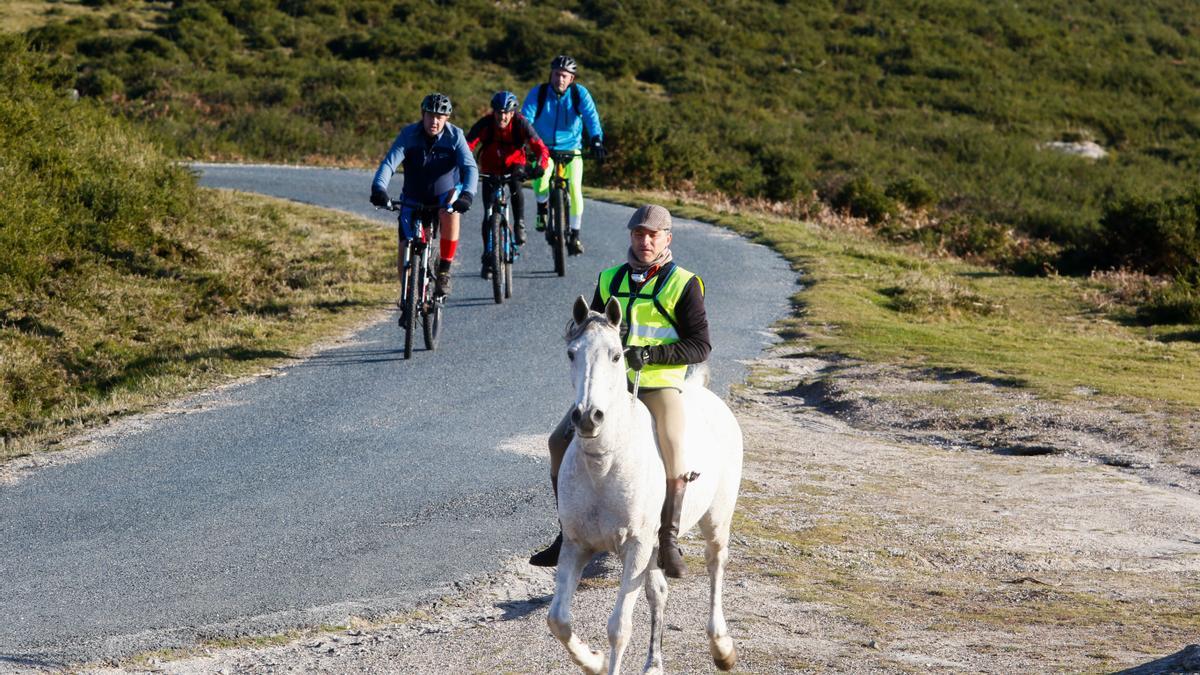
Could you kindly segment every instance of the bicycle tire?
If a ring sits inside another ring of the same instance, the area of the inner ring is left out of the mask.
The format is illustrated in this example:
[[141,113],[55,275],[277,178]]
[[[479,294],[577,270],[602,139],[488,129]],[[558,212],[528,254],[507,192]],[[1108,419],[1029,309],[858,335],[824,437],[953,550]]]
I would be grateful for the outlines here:
[[554,232],[552,245],[553,249],[554,269],[557,276],[565,276],[566,246],[566,215],[564,211],[565,197],[565,189],[561,187],[554,187],[551,194],[550,205],[552,225]]
[[513,237],[511,228],[506,225],[502,229],[502,255],[504,270],[504,294],[505,298],[512,298],[512,293],[513,243],[512,238]]
[[428,267],[428,260],[422,260],[427,271],[424,297],[425,301],[422,306],[422,328],[425,346],[428,351],[435,351],[441,324],[443,306],[441,300],[434,297],[430,284],[434,276]]
[[423,285],[421,265],[425,255],[419,257],[410,255],[402,319],[405,336],[404,349],[404,359],[410,359],[413,353],[416,316],[418,309],[417,296],[423,292]]
[[492,269],[491,276],[494,302],[498,304],[502,303],[504,298],[504,273],[505,259],[501,233],[503,226],[503,220],[498,203],[491,214],[489,226],[491,243],[490,262]]

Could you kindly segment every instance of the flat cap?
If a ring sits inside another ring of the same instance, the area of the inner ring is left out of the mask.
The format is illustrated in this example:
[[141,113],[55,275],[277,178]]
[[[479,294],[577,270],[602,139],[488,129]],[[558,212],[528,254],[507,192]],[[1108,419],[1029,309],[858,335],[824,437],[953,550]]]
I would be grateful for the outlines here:
[[633,230],[640,227],[653,231],[671,231],[672,223],[671,216],[668,210],[661,206],[648,204],[640,207],[633,214],[628,223],[628,229]]

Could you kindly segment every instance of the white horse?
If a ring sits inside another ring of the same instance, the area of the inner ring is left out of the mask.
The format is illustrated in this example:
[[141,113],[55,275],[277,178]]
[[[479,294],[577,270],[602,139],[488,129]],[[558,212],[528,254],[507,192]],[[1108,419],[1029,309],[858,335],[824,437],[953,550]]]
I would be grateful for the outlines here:
[[[558,509],[564,538],[558,562],[555,595],[547,619],[550,630],[586,673],[618,673],[630,637],[633,607],[643,583],[651,609],[651,639],[644,672],[662,672],[662,639],[667,580],[655,561],[660,514],[665,494],[665,475],[648,409],[628,392],[625,364],[618,328],[621,318],[620,304],[610,298],[603,314],[591,311],[583,297],[576,299],[566,337],[576,400],[572,418],[576,432],[560,467]],[[700,474],[687,488],[680,524],[680,535],[699,523],[706,543],[705,556],[710,582],[710,609],[707,630],[712,658],[721,670],[732,670],[737,655],[726,625],[722,607],[722,592],[731,523],[740,482],[743,450],[741,429],[728,407],[702,384],[689,380],[683,391],[687,416],[684,450],[686,471]],[[618,556],[623,566],[619,594],[607,626],[609,653],[591,650],[571,629],[570,605],[584,568],[594,554],[603,550]]]

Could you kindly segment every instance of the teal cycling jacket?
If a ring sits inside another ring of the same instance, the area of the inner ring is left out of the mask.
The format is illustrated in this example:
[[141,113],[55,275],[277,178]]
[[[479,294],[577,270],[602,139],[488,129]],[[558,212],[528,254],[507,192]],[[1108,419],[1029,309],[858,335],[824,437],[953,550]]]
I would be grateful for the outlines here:
[[[535,130],[551,151],[565,152],[580,149],[583,144],[583,132],[586,127],[588,137],[594,139],[603,137],[601,122],[593,99],[589,90],[575,82],[561,96],[556,94],[548,84],[543,83],[533,87],[525,98],[521,112],[526,119],[533,121]],[[543,86],[548,87],[542,109],[538,110],[539,89]],[[571,91],[571,87],[577,88],[579,105],[577,110]]]

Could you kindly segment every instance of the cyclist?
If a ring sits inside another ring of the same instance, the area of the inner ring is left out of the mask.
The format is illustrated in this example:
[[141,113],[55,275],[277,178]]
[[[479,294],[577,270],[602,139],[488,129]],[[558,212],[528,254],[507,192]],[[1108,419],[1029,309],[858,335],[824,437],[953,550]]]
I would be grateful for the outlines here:
[[[653,418],[657,441],[666,472],[666,495],[660,516],[658,565],[668,577],[679,578],[686,570],[677,542],[683,501],[687,484],[696,477],[687,471],[681,450],[684,427],[681,391],[688,364],[705,362],[711,350],[702,278],[674,264],[669,246],[672,240],[671,217],[667,209],[656,205],[645,205],[636,210],[628,223],[631,244],[626,263],[601,271],[591,303],[592,310],[601,311],[610,298],[616,297],[624,309],[621,328],[630,387],[641,370],[637,397],[647,406]],[[557,498],[557,473],[574,431],[569,412],[550,435],[551,481]],[[529,558],[535,566],[556,566],[562,539],[561,531],[551,546]]]
[[[414,233],[410,223],[415,209],[421,206],[437,206],[440,224],[439,257],[436,272],[435,295],[448,296],[451,290],[450,269],[457,249],[460,215],[470,208],[478,175],[475,159],[468,147],[463,130],[447,121],[453,110],[451,99],[442,93],[431,93],[421,101],[422,120],[402,128],[376,171],[372,184],[370,202],[376,206],[385,206],[388,201],[388,184],[399,166],[403,166],[405,176],[402,193],[403,206],[400,213],[401,237],[407,240]],[[403,270],[398,257],[398,271],[403,285]]]
[[[552,152],[574,152],[575,156],[567,170],[570,193],[569,229],[567,247],[572,255],[582,254],[583,247],[580,237],[581,216],[583,211],[582,183],[583,163],[579,151],[583,145],[583,132],[587,134],[593,157],[598,161],[603,161],[605,154],[601,121],[592,96],[586,88],[576,82],[577,62],[567,55],[558,55],[552,61],[549,82],[537,85],[528,92],[521,110],[523,116],[533,122],[533,126]],[[550,173],[549,169],[544,176],[532,183],[537,203],[536,229],[543,232],[548,211]]]
[[[466,134],[469,148],[473,151],[480,147],[479,162],[482,173],[497,175],[511,173],[512,177],[508,183],[514,220],[514,235],[517,246],[525,243],[524,206],[521,182],[525,177],[539,178],[550,162],[548,149],[527,119],[517,112],[518,103],[516,95],[508,91],[499,91],[491,99],[492,114],[480,118]],[[482,189],[484,217],[482,233],[485,248],[489,237],[487,215],[495,186],[490,184],[490,179],[486,178]],[[532,167],[527,166],[527,148],[538,156]],[[485,250],[483,260],[485,273],[491,259]]]

